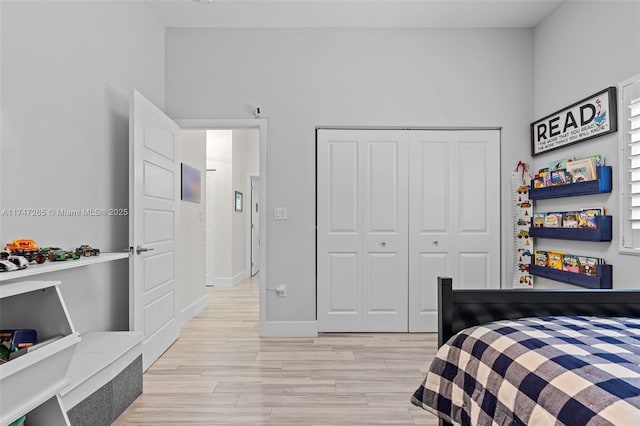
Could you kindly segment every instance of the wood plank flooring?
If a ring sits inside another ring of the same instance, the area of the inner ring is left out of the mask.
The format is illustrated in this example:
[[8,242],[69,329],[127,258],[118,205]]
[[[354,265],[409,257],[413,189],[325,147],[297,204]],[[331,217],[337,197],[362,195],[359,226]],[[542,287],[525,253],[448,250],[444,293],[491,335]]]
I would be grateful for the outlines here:
[[209,306],[184,326],[179,338],[144,375],[144,393],[116,420],[115,425],[292,425],[300,426],[343,425],[437,425],[436,417],[410,403],[409,398],[423,379],[437,346],[436,334],[372,333],[321,334],[316,338],[292,338],[284,339],[262,338],[258,337],[258,278],[246,280],[236,288],[208,288]]

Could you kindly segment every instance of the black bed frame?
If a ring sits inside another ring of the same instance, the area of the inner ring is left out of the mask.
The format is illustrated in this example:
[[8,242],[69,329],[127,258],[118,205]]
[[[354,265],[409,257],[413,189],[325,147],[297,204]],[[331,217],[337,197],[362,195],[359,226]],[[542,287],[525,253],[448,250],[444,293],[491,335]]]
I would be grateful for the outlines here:
[[[573,290],[540,290],[536,289],[482,290],[454,290],[451,277],[438,277],[438,347],[442,346],[456,333],[466,328],[498,320],[560,315],[572,315],[634,317],[640,317],[640,290],[614,290],[610,289],[590,290],[579,289]],[[451,425],[441,419],[440,425]]]

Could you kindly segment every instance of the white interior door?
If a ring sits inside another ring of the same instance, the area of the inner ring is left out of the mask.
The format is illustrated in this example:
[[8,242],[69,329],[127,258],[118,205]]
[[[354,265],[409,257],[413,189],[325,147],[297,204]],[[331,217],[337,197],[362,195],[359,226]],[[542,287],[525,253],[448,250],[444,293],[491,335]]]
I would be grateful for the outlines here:
[[215,228],[214,224],[215,214],[215,203],[216,199],[215,188],[215,170],[207,170],[206,173],[206,251],[206,286],[215,286],[215,247],[214,243],[215,239]]
[[177,319],[176,277],[177,263],[176,257],[180,188],[179,128],[170,118],[136,91],[132,95],[130,113],[130,181],[132,186],[130,190],[130,245],[133,251],[131,259],[130,328],[143,334],[143,370],[147,369],[178,337],[179,327]]
[[260,269],[260,237],[259,214],[259,177],[253,176],[251,178],[251,213],[250,211],[251,222],[251,276],[256,275]]
[[317,197],[318,207],[317,264],[317,314],[319,331],[407,331],[407,309],[408,218],[407,181],[408,144],[406,132],[391,130],[318,130],[318,162]]
[[437,330],[437,279],[438,275],[451,276],[455,284],[470,288],[500,288],[500,207],[499,154],[500,142],[498,130],[478,130],[428,131],[410,131],[410,168],[409,203],[410,219],[409,254],[409,332],[431,332]]

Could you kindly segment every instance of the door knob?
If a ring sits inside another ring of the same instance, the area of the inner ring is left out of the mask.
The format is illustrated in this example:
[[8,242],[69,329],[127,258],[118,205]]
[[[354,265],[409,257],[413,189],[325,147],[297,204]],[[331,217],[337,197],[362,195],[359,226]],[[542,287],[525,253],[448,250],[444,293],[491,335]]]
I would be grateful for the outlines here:
[[431,243],[435,246],[438,246],[439,242],[438,240],[435,240]]
[[138,245],[136,249],[136,253],[139,254],[143,253],[142,252],[152,251],[155,249],[153,248],[146,248],[139,245]]
[[383,247],[386,247],[386,242],[382,242],[379,244]]

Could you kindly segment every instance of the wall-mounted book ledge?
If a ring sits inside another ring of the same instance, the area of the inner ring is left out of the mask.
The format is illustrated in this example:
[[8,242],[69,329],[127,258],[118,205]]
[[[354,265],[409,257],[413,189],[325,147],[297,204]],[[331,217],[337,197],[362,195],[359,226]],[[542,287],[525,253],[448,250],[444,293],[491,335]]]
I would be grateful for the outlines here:
[[595,216],[595,220],[596,228],[550,228],[530,227],[530,236],[536,238],[560,239],[565,240],[594,241],[612,241],[612,216]]
[[586,288],[595,289],[612,289],[612,265],[605,264],[603,265],[597,265],[597,276],[590,276],[582,274],[533,265],[530,265],[530,274],[537,276]]
[[[540,199],[546,199],[595,194],[602,193],[607,193],[612,191],[612,170],[611,166],[597,167],[597,179],[595,180],[570,184],[531,189],[528,197],[533,200]],[[532,180],[530,188],[534,188]]]

